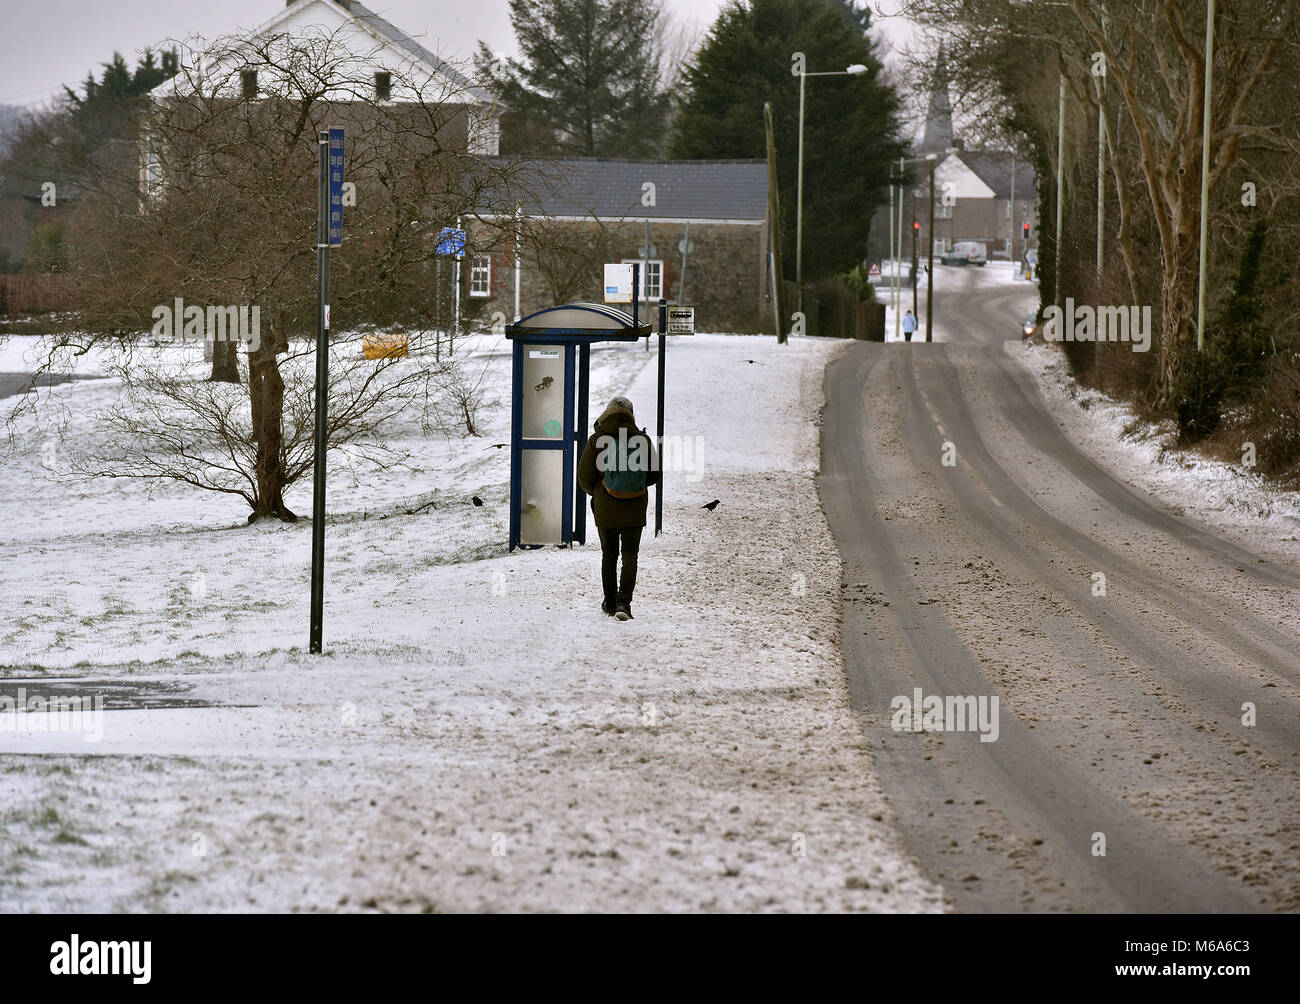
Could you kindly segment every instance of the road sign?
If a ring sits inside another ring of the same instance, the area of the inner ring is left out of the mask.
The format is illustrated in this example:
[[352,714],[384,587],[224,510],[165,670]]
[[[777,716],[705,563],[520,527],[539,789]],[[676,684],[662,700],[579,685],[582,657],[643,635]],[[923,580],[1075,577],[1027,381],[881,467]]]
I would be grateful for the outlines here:
[[329,209],[328,232],[328,244],[332,246],[340,246],[342,237],[344,152],[344,130],[332,128],[327,131],[329,135],[328,148],[328,203]]
[[604,264],[604,303],[630,303],[634,301],[632,264],[620,264]]
[[881,280],[881,271],[878,263],[873,263],[868,271],[868,279],[869,283],[879,283]]
[[692,253],[694,249],[694,242],[684,239],[678,242],[677,249],[682,255]]
[[667,315],[665,333],[671,335],[691,335],[695,334],[694,313],[695,308],[691,306],[679,306],[675,305],[666,307]]
[[459,256],[463,253],[466,243],[467,235],[465,230],[456,228],[444,228],[439,232],[436,254],[443,256]]

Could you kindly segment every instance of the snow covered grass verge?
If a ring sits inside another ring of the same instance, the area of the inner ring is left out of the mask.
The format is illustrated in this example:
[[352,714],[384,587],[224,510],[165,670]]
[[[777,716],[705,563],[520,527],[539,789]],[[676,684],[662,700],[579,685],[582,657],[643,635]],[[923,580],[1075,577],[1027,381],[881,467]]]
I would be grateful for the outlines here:
[[1173,432],[1170,424],[1157,424],[1138,418],[1128,404],[1113,399],[1094,389],[1081,387],[1070,374],[1066,358],[1057,346],[1033,342],[1006,342],[1005,349],[1035,377],[1047,403],[1069,437],[1094,459],[1133,485],[1165,502],[1173,512],[1210,524],[1256,550],[1294,562],[1300,552],[1300,492],[1278,489],[1246,468],[1167,447]]
[[[508,463],[508,366],[504,345],[487,336],[463,348],[489,369],[479,439],[430,439],[413,423],[394,422],[391,439],[417,457],[413,473],[393,478],[333,470],[327,540],[325,655],[306,655],[310,524],[243,526],[239,507],[176,487],[113,482],[67,484],[42,469],[42,432],[32,427],[0,473],[0,693],[51,686],[173,688],[210,706],[126,707],[104,711],[103,741],[88,745],[81,734],[0,730],[0,910],[14,911],[155,910],[176,911],[937,911],[944,901],[901,849],[849,703],[839,646],[839,560],[814,490],[823,367],[841,343],[801,337],[782,349],[760,337],[700,336],[671,341],[666,434],[701,437],[702,480],[668,473],[663,537],[644,536],[634,621],[619,624],[599,613],[599,546],[505,553]],[[622,392],[637,402],[639,423],[654,428],[655,356],[638,343],[593,352],[593,405]],[[94,444],[95,414],[121,394],[115,380],[60,386],[72,446]],[[310,512],[308,487],[298,486],[291,507]]]

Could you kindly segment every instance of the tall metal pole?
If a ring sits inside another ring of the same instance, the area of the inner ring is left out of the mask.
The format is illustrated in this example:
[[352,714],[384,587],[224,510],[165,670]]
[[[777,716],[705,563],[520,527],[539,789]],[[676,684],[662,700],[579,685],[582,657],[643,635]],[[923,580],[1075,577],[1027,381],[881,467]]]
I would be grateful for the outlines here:
[[1097,195],[1096,264],[1097,279],[1100,284],[1103,267],[1105,201],[1105,189],[1106,124],[1104,108],[1104,77],[1098,83],[1098,122]]
[[802,313],[802,295],[803,291],[802,274],[802,220],[804,157],[804,121],[806,72],[800,72],[800,83],[799,129],[797,183],[796,268],[796,310]]
[[659,467],[659,481],[656,486],[655,511],[655,537],[661,533],[662,527],[664,466],[663,459],[665,374],[666,366],[666,327],[667,309],[666,302],[661,298],[659,308],[659,333],[657,408],[656,450]]
[[688,252],[690,248],[689,233],[690,220],[687,220],[685,224],[685,233],[681,249],[681,269],[679,278],[678,303],[685,303],[684,294],[688,257]]
[[1058,107],[1058,133],[1056,179],[1055,259],[1054,270],[1054,293],[1056,301],[1060,301],[1061,282],[1060,277],[1061,243],[1063,212],[1063,189],[1064,127],[1065,99],[1065,83],[1063,73],[1059,73]]
[[514,272],[514,320],[518,321],[521,317],[521,293],[520,289],[521,273],[520,243],[521,239],[521,227],[522,207],[517,204],[516,211]]
[[[464,254],[462,242],[461,249],[455,257],[453,288],[454,292],[454,301],[450,352],[454,355],[454,339],[459,332],[460,312],[461,263]],[[457,217],[456,229],[461,230],[461,218]]]
[[[913,316],[919,320],[918,289],[918,228],[914,225],[912,229],[912,252],[911,283],[913,287]],[[916,189],[912,190],[912,218],[915,225],[916,220],[915,203]]]
[[[648,266],[650,246],[650,225],[648,218],[644,221],[644,240],[641,257],[642,261],[641,280],[645,290],[645,311],[648,319],[650,315],[649,308],[648,283]],[[647,333],[645,345],[647,354],[650,350],[650,337]],[[641,296],[641,290],[638,286],[637,295]]]
[[903,258],[902,241],[905,192],[903,183],[905,171],[905,158],[899,158],[899,183],[898,187],[899,201],[899,215],[897,223],[898,235],[897,243],[898,261],[895,270],[899,273],[895,301],[895,335],[896,341],[900,338],[903,289],[901,279],[901,266]]
[[932,342],[933,266],[934,234],[934,180],[937,155],[930,155],[929,200],[928,245],[927,266],[927,306],[926,343]]
[[889,171],[889,230],[888,234],[889,246],[890,277],[889,282],[889,306],[893,307],[894,302],[896,278],[894,266],[894,224],[895,208],[894,203],[895,187],[893,181],[893,165],[891,160]]
[[1214,26],[1216,0],[1208,0],[1207,11],[1202,127],[1203,131],[1201,177],[1198,289],[1197,326],[1197,351],[1203,350],[1207,247],[1209,154],[1210,141]]
[[311,588],[309,652],[316,653],[322,652],[325,507],[326,493],[326,428],[327,424],[329,301],[330,282],[329,207],[329,132],[321,130],[318,134],[319,173],[318,192],[318,314],[316,349],[315,412]]

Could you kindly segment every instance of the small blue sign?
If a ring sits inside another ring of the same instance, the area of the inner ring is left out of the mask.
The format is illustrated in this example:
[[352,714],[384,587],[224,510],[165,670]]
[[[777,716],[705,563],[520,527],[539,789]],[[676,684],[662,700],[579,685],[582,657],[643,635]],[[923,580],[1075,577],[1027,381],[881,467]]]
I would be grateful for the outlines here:
[[344,130],[331,128],[329,132],[328,157],[329,184],[328,195],[329,202],[328,243],[332,246],[340,246],[342,238],[343,194],[344,152]]
[[436,254],[444,256],[459,256],[463,253],[466,243],[467,235],[465,230],[456,228],[444,228],[439,232]]

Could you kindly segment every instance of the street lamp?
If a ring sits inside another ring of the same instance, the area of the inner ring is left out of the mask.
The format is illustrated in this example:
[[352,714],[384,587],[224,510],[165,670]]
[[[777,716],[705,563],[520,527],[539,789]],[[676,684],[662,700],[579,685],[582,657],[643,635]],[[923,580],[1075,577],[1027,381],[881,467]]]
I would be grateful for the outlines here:
[[927,274],[927,304],[926,343],[932,342],[932,318],[933,264],[934,226],[934,193],[935,167],[937,160],[937,153],[928,153],[925,158],[929,163],[929,219],[927,235],[928,239]]
[[1214,34],[1216,0],[1208,0],[1204,66],[1201,179],[1197,317],[1197,350],[1202,352],[1204,344],[1205,284],[1206,278],[1206,251],[1208,212],[1208,185]]
[[811,76],[860,75],[867,72],[867,67],[862,64],[854,64],[841,71],[827,71],[810,73],[803,69],[799,74],[800,86],[797,202],[796,267],[797,297],[797,310],[802,311],[802,223],[804,144],[805,82],[806,78]]

